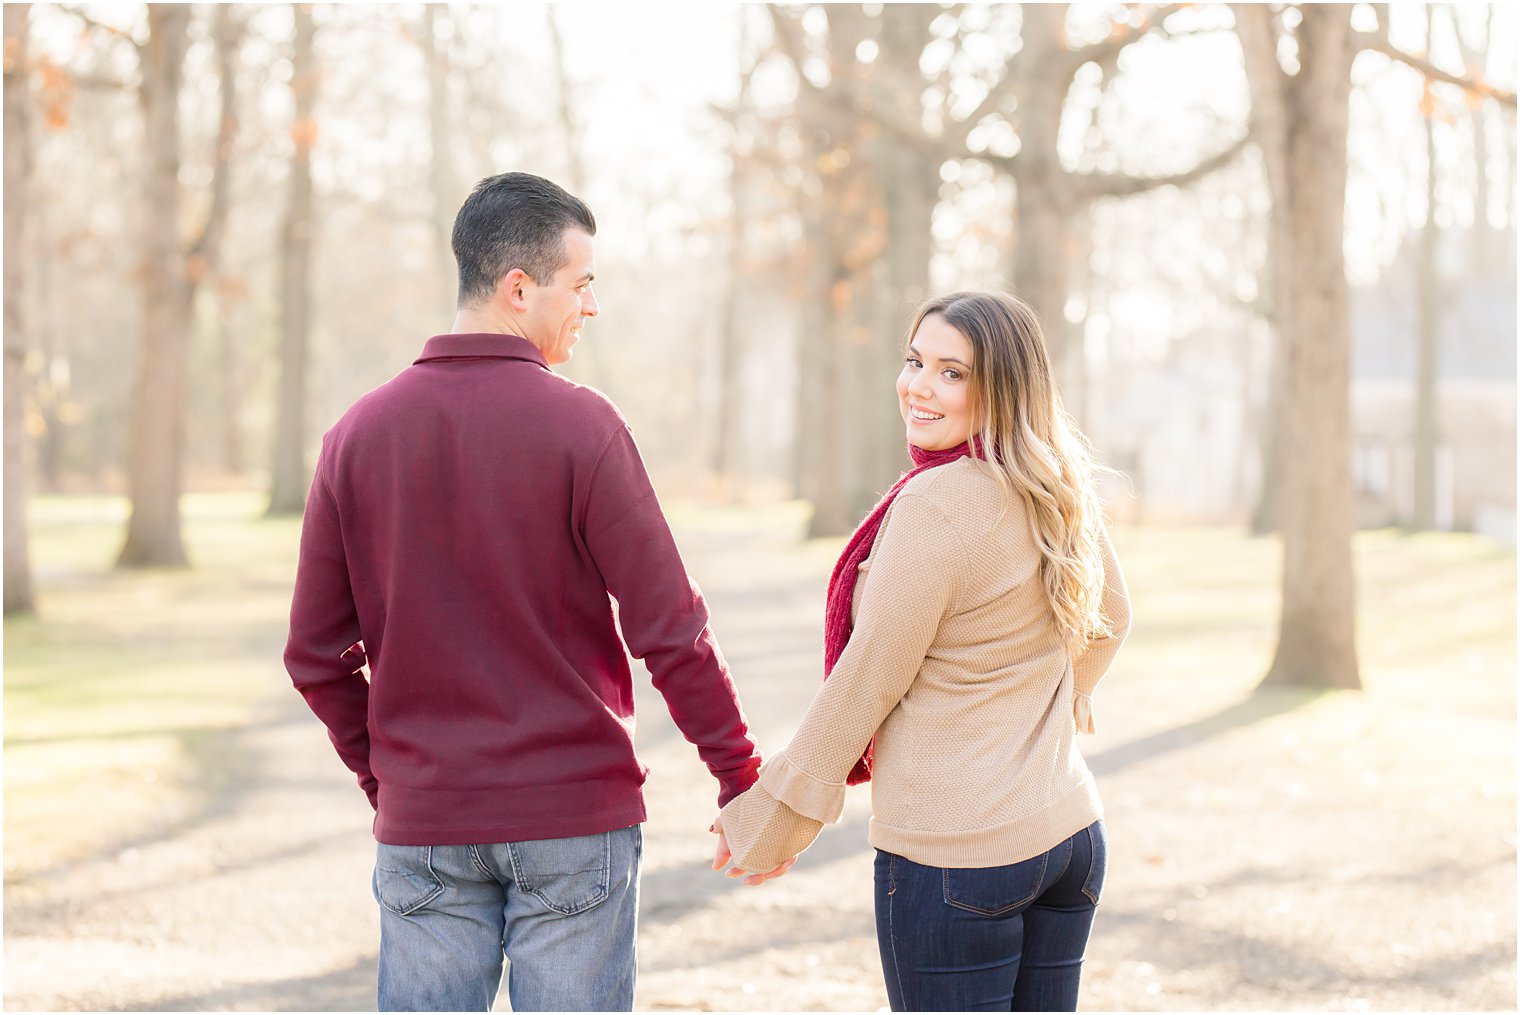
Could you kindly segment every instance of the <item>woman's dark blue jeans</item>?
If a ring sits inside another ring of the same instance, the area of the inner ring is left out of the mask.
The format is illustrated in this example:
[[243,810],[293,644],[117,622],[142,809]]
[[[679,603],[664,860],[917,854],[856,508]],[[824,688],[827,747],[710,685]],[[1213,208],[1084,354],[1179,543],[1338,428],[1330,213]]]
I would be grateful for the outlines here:
[[890,1005],[894,1011],[1076,1011],[1081,965],[1106,869],[1106,842],[1101,819],[1041,855],[1010,865],[987,868],[943,868],[926,866],[878,849],[875,865],[875,902],[878,939]]

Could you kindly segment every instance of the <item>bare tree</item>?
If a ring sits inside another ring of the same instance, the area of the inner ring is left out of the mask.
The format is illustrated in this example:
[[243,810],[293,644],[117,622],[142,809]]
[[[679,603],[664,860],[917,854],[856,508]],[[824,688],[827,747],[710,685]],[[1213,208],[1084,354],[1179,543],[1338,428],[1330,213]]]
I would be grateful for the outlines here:
[[[1490,181],[1488,163],[1489,144],[1488,105],[1478,101],[1469,101],[1473,143],[1473,161],[1475,166],[1474,215],[1470,263],[1475,269],[1488,264],[1491,253],[1495,248],[1496,234],[1489,222]],[[1496,7],[1493,3],[1484,5],[1486,12],[1476,44],[1469,42],[1454,4],[1441,5],[1446,13],[1463,62],[1465,77],[1480,81],[1486,74],[1486,64]]]
[[[1423,83],[1421,107],[1426,142],[1425,221],[1420,234],[1416,257],[1417,343],[1414,434],[1414,510],[1407,524],[1417,532],[1435,528],[1436,458],[1439,439],[1437,413],[1439,314],[1441,282],[1437,260],[1440,236],[1436,212],[1438,198],[1439,170],[1436,136],[1437,103],[1428,78]],[[1433,51],[1434,15],[1432,5],[1426,4],[1426,51]],[[1478,174],[1481,179],[1486,169],[1479,163]],[[1479,221],[1474,221],[1474,233],[1479,232]]]
[[[964,117],[924,107],[924,95],[948,90],[953,74],[948,67],[927,78],[921,59],[941,17],[962,18],[965,5],[881,4],[876,14],[856,5],[823,5],[829,33],[822,39],[808,39],[797,16],[771,5],[772,23],[799,81],[798,111],[810,126],[810,161],[820,166],[819,217],[836,234],[831,245],[809,233],[806,256],[811,260],[830,250],[850,263],[820,267],[808,299],[845,294],[867,305],[807,327],[809,367],[820,369],[839,416],[820,420],[819,403],[799,386],[818,446],[809,448],[813,490],[805,491],[815,503],[814,536],[846,532],[905,461],[895,405],[888,395],[899,364],[900,332],[910,309],[928,290],[933,215],[939,201],[940,170],[946,159],[983,159],[1011,174],[1016,186],[1018,243],[1013,284],[1040,313],[1066,390],[1080,387],[1081,360],[1064,315],[1070,284],[1067,259],[1075,241],[1068,231],[1071,218],[1097,199],[1190,182],[1228,163],[1246,142],[1239,139],[1176,174],[1073,173],[1062,166],[1055,142],[1075,72],[1090,61],[1112,68],[1121,49],[1155,30],[1182,5],[1141,8],[1141,15],[1118,22],[1103,42],[1073,46],[1064,28],[1068,5],[1022,4],[1021,46],[996,69],[978,104]],[[974,130],[991,118],[1000,118],[1018,131],[1018,153],[1005,156],[973,144]],[[853,189],[865,198],[864,224],[852,226],[841,214]],[[829,81],[819,84],[808,71],[823,45]],[[967,29],[957,21],[954,39]],[[858,378],[862,394],[850,394]]]
[[1356,688],[1360,686],[1355,645],[1351,537],[1353,527],[1352,494],[1346,467],[1350,457],[1350,353],[1349,298],[1342,257],[1351,63],[1354,55],[1349,5],[1307,5],[1298,9],[1297,73],[1290,74],[1278,63],[1276,35],[1268,8],[1237,8],[1254,105],[1262,105],[1283,128],[1277,134],[1281,146],[1267,155],[1268,172],[1280,181],[1271,191],[1285,203],[1272,211],[1283,227],[1271,233],[1286,249],[1274,249],[1277,309],[1286,345],[1287,366],[1281,404],[1289,453],[1283,456],[1281,518],[1284,543],[1283,595],[1278,650],[1265,682]]
[[[1426,217],[1416,250],[1417,346],[1414,431],[1414,511],[1407,523],[1415,532],[1436,528],[1437,456],[1440,439],[1438,412],[1440,321],[1445,295],[1438,260],[1441,233],[1436,214],[1440,180],[1436,143],[1436,122],[1442,111],[1430,75],[1424,79],[1420,111],[1425,124],[1427,168],[1425,193]],[[1488,222],[1489,187],[1488,183],[1487,106],[1478,94],[1467,92],[1473,134],[1474,214],[1468,258],[1473,272],[1486,270],[1495,235]],[[1485,51],[1495,8],[1489,5],[1481,43],[1477,48],[1466,41],[1453,6],[1443,5],[1468,77],[1482,80]],[[1434,52],[1435,5],[1426,5],[1426,53]]]
[[[828,31],[821,41],[829,86],[820,86],[809,75],[808,40],[794,16],[770,7],[779,45],[792,63],[799,81],[800,163],[809,167],[815,190],[802,203],[803,244],[799,267],[802,314],[798,360],[800,372],[796,403],[800,491],[814,506],[809,536],[847,533],[906,461],[899,422],[878,426],[882,402],[892,409],[890,378],[880,384],[883,372],[896,373],[896,333],[878,331],[883,314],[876,303],[896,304],[893,296],[906,282],[884,278],[888,222],[906,209],[888,203],[875,167],[883,151],[881,126],[873,117],[861,115],[857,106],[882,73],[874,61],[864,64],[857,55],[875,31],[875,20],[855,4],[824,7]],[[927,290],[928,260],[914,266],[918,294]],[[884,469],[877,461],[890,455],[892,464]]]
[[281,362],[278,410],[269,515],[298,513],[303,509],[308,480],[304,459],[310,317],[310,272],[313,235],[311,151],[318,134],[314,113],[317,79],[314,64],[315,27],[310,4],[294,4],[295,31],[292,49],[293,76],[291,86],[295,102],[291,136],[294,145],[289,170],[288,204],[281,244]]
[[749,114],[751,84],[757,63],[750,51],[747,13],[741,7],[737,53],[739,69],[739,85],[734,107],[728,112],[732,130],[730,149],[727,287],[724,293],[717,350],[719,387],[712,462],[713,472],[725,489],[735,496],[743,493],[743,445],[740,432],[743,415],[742,361],[744,352],[745,319],[741,311],[741,288],[745,283],[746,225],[750,215],[749,192],[753,185],[749,153],[741,149],[749,136],[742,123]]
[[[189,39],[190,7],[170,4],[149,4],[148,9],[149,34],[146,43],[131,42],[138,51],[141,74],[139,97],[145,122],[145,163],[142,197],[146,211],[144,228],[142,344],[135,377],[128,476],[131,515],[118,567],[185,566],[188,562],[182,539],[179,501],[183,486],[187,373],[194,293],[216,251],[225,222],[228,190],[224,182],[229,160],[217,155],[211,187],[211,202],[203,225],[188,246],[181,241],[179,168],[181,163],[179,108],[183,65]],[[230,27],[224,22],[216,37],[221,43]]]
[[30,4],[6,4],[4,8],[4,523],[4,557],[3,610],[5,615],[32,611],[35,606],[30,561],[27,517],[26,436],[24,409],[26,394],[25,362],[27,343],[21,316],[22,276],[21,238],[31,160],[29,92],[27,50]]
[[149,5],[149,38],[139,49],[142,76],[138,92],[146,127],[142,200],[144,209],[143,298],[141,343],[134,388],[128,475],[131,515],[118,566],[185,566],[188,562],[182,540],[179,502],[183,481],[185,386],[190,335],[191,288],[186,251],[181,245],[179,198],[180,138],[179,108],[182,67],[187,47],[191,8],[166,4]]
[[569,190],[576,195],[582,195],[586,183],[581,148],[581,129],[577,119],[572,82],[556,9],[552,4],[544,7],[550,42],[550,52],[554,71],[557,100],[557,116],[563,136]]
[[217,385],[220,437],[219,446],[221,466],[230,474],[240,474],[244,467],[244,446],[242,422],[243,384],[242,358],[239,347],[239,324],[248,295],[241,279],[223,274],[218,277],[216,289],[217,311],[215,327],[217,355]]
[[[239,419],[241,402],[235,322],[243,294],[240,280],[224,277],[220,242],[205,244],[203,266],[191,268],[215,280],[218,381],[223,466],[233,473],[242,469],[241,433]],[[218,220],[207,230],[218,237],[225,231],[233,181],[234,149],[240,122],[237,76],[239,48],[246,23],[233,14],[233,5],[216,5],[211,33],[215,45],[220,104],[214,159],[212,209]]]
[[1283,352],[1279,470],[1265,481],[1281,484],[1279,508],[1284,554],[1281,618],[1276,654],[1263,683],[1355,689],[1361,687],[1355,643],[1353,566],[1351,540],[1354,524],[1350,470],[1350,323],[1343,248],[1351,64],[1359,49],[1374,49],[1418,68],[1431,77],[1467,87],[1512,105],[1515,96],[1440,70],[1423,58],[1403,53],[1387,43],[1386,20],[1377,34],[1352,31],[1350,4],[1306,4],[1276,12],[1263,5],[1235,5],[1234,10],[1251,91],[1254,134],[1262,149],[1274,203],[1269,238],[1270,278]]
[[1011,157],[980,156],[1003,167],[1015,181],[1016,223],[1013,281],[1017,291],[1038,311],[1065,397],[1079,415],[1085,401],[1084,368],[1079,336],[1065,316],[1071,286],[1072,251],[1079,244],[1071,229],[1095,200],[1135,195],[1169,185],[1184,186],[1230,163],[1247,141],[1238,137],[1179,172],[1145,176],[1127,173],[1071,171],[1063,166],[1057,143],[1067,97],[1079,69],[1095,63],[1111,77],[1123,50],[1151,34],[1166,35],[1165,21],[1185,5],[1147,5],[1123,14],[1103,41],[1074,46],[1064,29],[1069,4],[1023,4],[1020,37],[1024,46],[1008,64],[1006,75],[989,90],[979,109],[965,119],[967,132],[984,116],[1012,108],[1009,118],[1018,127],[1019,151]]
[[449,122],[450,102],[448,91],[448,53],[438,37],[439,18],[448,19],[447,5],[423,4],[418,30],[427,72],[428,85],[430,154],[429,173],[434,206],[433,215],[435,235],[440,260],[444,265],[450,260],[452,224],[458,198],[457,172],[453,155]]

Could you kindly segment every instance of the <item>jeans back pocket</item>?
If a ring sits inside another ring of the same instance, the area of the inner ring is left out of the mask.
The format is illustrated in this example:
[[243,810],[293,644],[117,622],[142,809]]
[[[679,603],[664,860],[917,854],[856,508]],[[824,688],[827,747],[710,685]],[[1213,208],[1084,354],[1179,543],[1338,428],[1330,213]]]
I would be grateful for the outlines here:
[[573,915],[592,908],[608,898],[610,893],[611,833],[603,832],[589,835],[552,839],[519,841],[508,844],[518,886],[538,898],[551,910],[562,915]]
[[435,899],[445,891],[445,887],[432,870],[430,857],[431,847],[421,846],[399,846],[379,843],[372,887],[377,902],[394,913],[404,916],[416,911]]
[[987,916],[1000,916],[1028,905],[1042,893],[1051,852],[1046,852],[1032,858],[1009,865],[985,868],[943,868],[943,896],[945,903],[953,907]]
[[1101,818],[1078,834],[1088,837],[1091,854],[1090,867],[1082,889],[1085,896],[1096,906],[1100,899],[1106,874],[1107,862],[1106,831]]

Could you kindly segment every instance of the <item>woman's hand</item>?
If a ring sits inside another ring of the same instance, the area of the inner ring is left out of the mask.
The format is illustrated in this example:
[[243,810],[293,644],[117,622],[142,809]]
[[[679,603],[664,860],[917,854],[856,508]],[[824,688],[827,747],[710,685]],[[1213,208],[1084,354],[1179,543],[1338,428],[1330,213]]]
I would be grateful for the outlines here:
[[[732,879],[743,878],[745,885],[753,887],[761,884],[768,880],[781,877],[795,864],[797,857],[794,856],[767,873],[756,874],[747,872],[735,865],[726,871],[726,876]],[[712,865],[713,871],[722,870],[730,864],[732,855],[722,828],[720,814],[708,829],[718,835],[715,855]]]

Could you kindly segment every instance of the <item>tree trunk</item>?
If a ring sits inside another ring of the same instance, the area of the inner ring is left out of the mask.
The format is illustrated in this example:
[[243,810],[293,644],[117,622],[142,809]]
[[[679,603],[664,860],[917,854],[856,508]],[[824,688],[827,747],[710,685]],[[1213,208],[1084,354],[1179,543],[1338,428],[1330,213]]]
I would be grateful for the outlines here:
[[729,180],[730,212],[728,226],[729,243],[726,287],[721,312],[721,329],[717,351],[719,388],[714,442],[711,461],[713,474],[732,500],[742,500],[744,484],[743,411],[743,361],[745,322],[742,307],[741,287],[745,284],[746,225],[749,215],[749,191],[751,184],[745,154],[739,148],[747,110],[754,64],[748,52],[748,23],[741,11],[738,45],[739,87],[733,114]]
[[[1469,260],[1472,272],[1487,271],[1497,238],[1489,220],[1490,182],[1488,160],[1488,111],[1486,103],[1478,103],[1472,106],[1470,116],[1473,133],[1473,160],[1475,168],[1474,213]],[[1492,37],[1492,28],[1496,5],[1484,4],[1487,13],[1477,45],[1471,45],[1464,34],[1455,4],[1443,6],[1463,60],[1465,76],[1484,81],[1488,78],[1487,55]],[[1427,53],[1431,48],[1429,25],[1431,18],[1427,12]]]
[[238,381],[236,336],[234,326],[240,286],[222,275],[221,238],[230,208],[231,174],[238,123],[237,58],[243,26],[234,19],[231,4],[215,6],[212,33],[216,48],[221,101],[217,145],[214,162],[211,204],[204,230],[191,251],[192,278],[209,277],[218,279],[216,294],[217,303],[216,342],[218,354],[218,383],[222,457],[224,467],[233,474],[241,472],[242,460],[239,423],[242,394]]
[[[862,445],[866,467],[852,497],[853,514],[859,520],[911,464],[896,392],[896,379],[903,367],[904,335],[914,309],[929,293],[933,243],[932,218],[938,199],[940,158],[894,139],[884,139],[879,156],[873,159],[881,181],[886,216],[883,279],[874,298],[872,332],[865,348],[869,358],[863,369],[862,416],[868,429]],[[904,53],[916,73],[917,51]]]
[[746,206],[746,183],[737,165],[729,178],[732,206],[729,224],[728,280],[723,297],[718,349],[718,391],[711,463],[713,475],[734,500],[742,500],[744,473],[742,434],[744,400],[742,367],[745,322],[741,307],[741,295]]
[[217,291],[217,376],[221,437],[220,441],[222,465],[229,474],[238,475],[244,471],[243,437],[241,422],[242,384],[237,323],[245,296],[227,279],[223,279]]
[[1267,384],[1267,392],[1259,413],[1258,446],[1262,464],[1261,484],[1251,516],[1250,527],[1253,535],[1261,536],[1279,529],[1283,481],[1283,451],[1285,443],[1286,416],[1283,395],[1287,370],[1287,350],[1280,323],[1273,328]]
[[[1435,137],[1434,98],[1426,81],[1422,106],[1425,122],[1427,165],[1426,192],[1426,220],[1419,239],[1417,261],[1417,309],[1414,441],[1414,506],[1407,526],[1414,531],[1427,531],[1435,528],[1436,456],[1438,442],[1437,399],[1438,302],[1440,298],[1437,259],[1439,239],[1436,211],[1439,172]],[[1427,50],[1434,20],[1427,5]]]
[[1064,400],[1075,404],[1083,400],[1077,388],[1084,372],[1064,311],[1069,292],[1068,262],[1070,201],[1058,149],[1059,130],[1067,94],[1067,79],[1044,71],[1059,55],[1064,33],[1065,5],[1024,4],[1021,34],[1025,49],[1018,55],[1025,70],[1018,93],[1020,151],[1013,164],[1017,226],[1013,290],[1033,308],[1040,322],[1052,360],[1052,368]]
[[1278,78],[1291,128],[1286,132],[1287,206],[1273,211],[1287,216],[1290,259],[1280,267],[1295,298],[1279,310],[1288,351],[1284,398],[1288,443],[1284,462],[1281,513],[1284,554],[1282,610],[1277,653],[1263,683],[1345,688],[1360,688],[1355,642],[1352,538],[1354,523],[1350,474],[1350,325],[1343,252],[1350,72],[1354,51],[1350,34],[1350,5],[1301,5],[1298,37],[1299,74]]
[[828,94],[805,90],[798,106],[806,122],[816,125],[808,134],[807,162],[816,167],[819,191],[808,202],[806,233],[809,266],[804,306],[815,313],[805,315],[796,359],[802,377],[796,405],[796,439],[805,464],[804,493],[814,506],[808,538],[847,535],[859,520],[856,507],[870,467],[861,453],[866,433],[862,347],[869,342],[873,323],[870,312],[874,270],[879,261],[884,208],[866,148],[880,128],[852,111],[841,98],[844,89],[858,88],[864,72],[854,56],[871,29],[871,19],[856,5],[827,6],[830,67],[834,85]]
[[[880,283],[873,297],[873,322],[864,372],[863,413],[869,431],[862,447],[866,469],[852,499],[855,519],[862,518],[911,463],[895,387],[904,359],[904,333],[914,310],[930,293],[934,211],[938,204],[943,156],[937,147],[912,141],[888,130],[870,142],[873,152],[868,155],[880,182],[885,234]],[[883,6],[880,17],[879,54],[871,76],[877,103],[885,107],[899,90],[915,96],[922,88],[921,56],[931,35],[930,26],[941,12],[931,5],[895,4]]]
[[450,107],[447,85],[448,72],[447,53],[439,44],[436,31],[439,4],[423,4],[420,26],[423,54],[427,70],[429,109],[430,152],[429,175],[434,207],[433,218],[435,236],[440,262],[446,266],[452,261],[452,224],[458,206],[457,177],[450,138],[448,114]]
[[35,609],[29,550],[27,515],[27,476],[25,415],[26,388],[25,359],[27,347],[21,316],[23,259],[21,249],[23,217],[27,206],[27,187],[31,161],[27,40],[30,4],[5,4],[4,13],[4,325],[4,547],[3,611],[6,616]]
[[826,473],[821,464],[833,451],[824,430],[832,426],[828,395],[833,389],[833,343],[828,340],[830,316],[828,275],[831,265],[830,237],[822,208],[804,208],[802,262],[804,270],[799,280],[800,294],[795,358],[797,374],[793,404],[793,496],[811,502],[815,512],[808,531],[811,537],[820,512],[820,498],[829,495],[819,477]]
[[61,491],[66,432],[62,407],[70,395],[71,374],[68,356],[60,347],[62,337],[56,326],[58,298],[54,281],[56,269],[52,252],[46,248],[46,238],[57,235],[49,218],[50,210],[46,202],[38,201],[24,215],[29,239],[23,246],[21,256],[28,266],[27,277],[35,281],[35,299],[23,313],[26,322],[26,345],[38,354],[42,368],[39,375],[28,376],[28,395],[41,421],[40,432],[31,448],[35,456],[35,469],[30,474],[45,492]]
[[1272,334],[1266,396],[1260,409],[1258,433],[1262,467],[1261,486],[1251,517],[1251,530],[1256,536],[1279,530],[1284,487],[1284,450],[1288,443],[1285,390],[1289,355],[1283,315],[1295,299],[1287,272],[1293,256],[1288,214],[1276,210],[1288,208],[1290,184],[1286,162],[1288,139],[1288,114],[1284,75],[1277,58],[1277,36],[1272,24],[1273,13],[1264,5],[1232,5],[1242,50],[1251,100],[1251,131],[1261,153],[1274,211],[1268,222],[1268,248],[1265,269],[1266,316],[1272,325]]
[[139,90],[145,125],[144,217],[142,340],[135,377],[128,474],[131,515],[117,567],[167,566],[180,568],[188,564],[182,539],[179,502],[182,489],[185,434],[185,390],[191,327],[191,287],[187,274],[187,257],[180,240],[179,191],[179,94],[191,12],[189,6],[149,4],[150,33],[142,53],[142,79]]
[[571,80],[556,9],[550,4],[545,9],[556,81],[557,103],[557,113],[563,135],[569,190],[577,196],[581,196],[585,185],[585,175],[580,151],[581,131],[576,119]]
[[278,414],[269,515],[298,513],[303,509],[308,480],[304,462],[310,303],[310,272],[313,225],[310,153],[318,132],[313,114],[316,90],[313,50],[315,28],[310,4],[296,4],[292,84],[296,115],[291,130],[294,146],[289,173],[289,188],[287,212],[282,234],[281,317],[282,346]]
[[[849,315],[853,298],[853,283],[841,261],[842,232],[848,225],[844,208],[834,217],[827,212],[827,199],[812,217],[808,250],[813,262],[810,267],[797,359],[801,381],[797,391],[795,435],[803,468],[803,495],[814,507],[807,538],[831,537],[851,532],[855,522],[846,470],[850,463],[850,416],[857,410],[848,357]],[[837,189],[825,181],[825,196]]]

